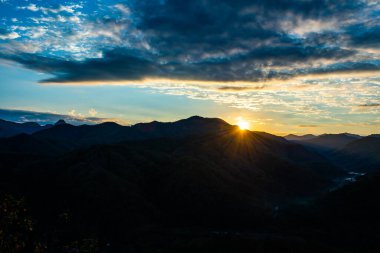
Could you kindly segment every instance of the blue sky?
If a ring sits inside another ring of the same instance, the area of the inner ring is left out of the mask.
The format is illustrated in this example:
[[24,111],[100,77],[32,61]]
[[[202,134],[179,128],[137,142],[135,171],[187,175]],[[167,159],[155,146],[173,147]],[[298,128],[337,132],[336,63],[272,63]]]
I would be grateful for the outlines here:
[[302,133],[349,132],[367,134],[380,132],[380,2],[372,0],[350,1],[310,0],[306,1],[274,0],[263,1],[229,0],[181,1],[177,0],[125,1],[104,0],[90,1],[14,1],[1,0],[0,8],[0,109],[51,113],[73,117],[89,123],[110,120],[125,124],[154,120],[170,121],[195,115],[222,118],[233,124],[243,118],[250,121],[251,129],[276,133]]

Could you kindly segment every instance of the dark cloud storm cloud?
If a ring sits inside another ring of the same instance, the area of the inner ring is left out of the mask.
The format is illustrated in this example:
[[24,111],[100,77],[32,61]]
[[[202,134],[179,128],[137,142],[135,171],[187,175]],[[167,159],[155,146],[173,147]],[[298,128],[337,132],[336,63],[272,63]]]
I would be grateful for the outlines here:
[[[340,31],[319,31],[298,36],[292,32],[308,20],[319,22],[334,20],[343,21],[367,7],[365,1],[349,1],[315,0],[303,1],[281,0],[252,1],[244,0],[196,0],[190,1],[174,0],[141,1],[123,2],[131,11],[130,21],[124,23],[115,19],[100,19],[96,22],[110,22],[120,26],[134,26],[149,46],[132,48],[120,45],[98,48],[104,54],[99,58],[72,59],[54,57],[47,55],[32,53],[0,53],[0,57],[18,62],[26,67],[51,74],[53,77],[41,82],[69,82],[119,80],[140,80],[146,78],[163,78],[187,80],[218,81],[258,81],[272,79],[287,79],[298,74],[339,72],[348,70],[359,71],[378,69],[380,65],[360,60],[352,60],[357,54],[355,47],[336,44],[336,40],[340,35]],[[362,28],[351,26],[341,33],[350,39],[346,44],[378,47],[379,35],[378,26]],[[329,60],[328,64],[317,69],[310,66],[317,60]],[[129,34],[118,31],[116,35],[122,41],[128,41]]]

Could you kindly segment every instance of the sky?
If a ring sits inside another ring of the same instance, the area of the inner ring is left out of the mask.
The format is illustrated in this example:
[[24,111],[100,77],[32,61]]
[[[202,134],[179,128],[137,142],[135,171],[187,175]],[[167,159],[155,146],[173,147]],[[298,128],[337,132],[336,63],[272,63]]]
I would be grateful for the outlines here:
[[278,134],[331,133],[349,132],[365,135],[380,132],[380,1],[372,0],[265,0],[145,0],[99,0],[77,1],[51,0],[0,0],[0,118],[21,122],[33,120],[45,125],[62,116],[76,124],[114,121],[125,125],[155,120],[172,121],[196,115],[221,118],[232,124],[245,119],[250,123],[250,129]]

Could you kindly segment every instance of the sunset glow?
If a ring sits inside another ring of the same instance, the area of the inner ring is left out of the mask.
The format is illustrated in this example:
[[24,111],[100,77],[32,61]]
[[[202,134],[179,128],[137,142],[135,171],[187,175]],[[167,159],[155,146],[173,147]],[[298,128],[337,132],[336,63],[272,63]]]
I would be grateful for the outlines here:
[[380,252],[380,223],[377,212],[380,206],[380,159],[380,0],[61,0],[0,0],[0,252],[86,252],[99,253],[122,252],[150,253],[161,252],[296,252],[300,253],[339,252]]

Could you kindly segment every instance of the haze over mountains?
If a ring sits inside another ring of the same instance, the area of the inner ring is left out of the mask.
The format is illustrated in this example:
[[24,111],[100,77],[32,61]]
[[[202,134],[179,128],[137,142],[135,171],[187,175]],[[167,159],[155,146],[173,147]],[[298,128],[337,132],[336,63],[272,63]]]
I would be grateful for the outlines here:
[[[371,252],[379,247],[376,233],[367,236],[370,230],[364,224],[371,223],[376,229],[380,222],[372,222],[379,207],[378,202],[373,202],[368,198],[379,191],[378,187],[380,168],[380,139],[376,135],[364,137],[348,134],[329,134],[318,136],[291,136],[281,137],[262,132],[242,130],[220,119],[195,116],[187,119],[169,123],[158,122],[142,123],[131,126],[122,126],[115,123],[76,126],[60,121],[53,125],[43,126],[33,123],[22,124],[1,121],[1,135],[8,137],[0,139],[0,192],[9,201],[10,195],[25,199],[38,229],[34,232],[24,232],[25,244],[33,244],[31,238],[49,248],[48,252],[68,252],[67,248],[75,241],[84,245],[87,239],[94,241],[102,249],[94,252],[158,252],[199,251],[204,252],[230,250],[243,253],[247,249],[259,252],[343,252]],[[361,198],[366,199],[365,208],[373,208],[367,218],[359,205],[350,202]],[[362,234],[352,240],[347,231],[353,231],[359,221]],[[8,229],[21,229],[12,223]],[[347,216],[337,218],[339,210]],[[333,242],[325,238],[337,238]]]
[[364,171],[376,170],[380,164],[379,161],[380,148],[379,135],[373,134],[365,137],[347,133],[340,134],[325,134],[313,137],[297,136],[285,136],[286,139],[299,144],[307,148],[324,156],[337,166],[345,170]]
[[315,148],[318,148],[325,151],[340,149],[344,147],[351,142],[362,138],[361,136],[347,133],[342,133],[340,134],[323,134],[319,136],[307,135],[297,137],[291,136],[285,136],[286,139],[293,141],[297,141],[302,144],[308,146]]

